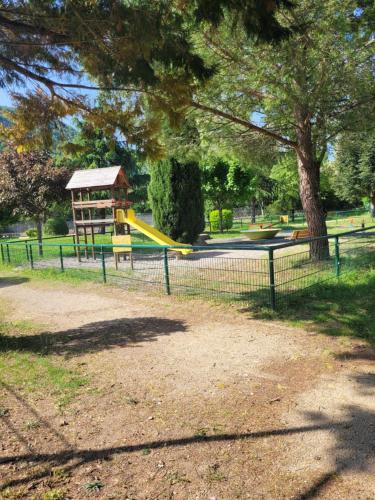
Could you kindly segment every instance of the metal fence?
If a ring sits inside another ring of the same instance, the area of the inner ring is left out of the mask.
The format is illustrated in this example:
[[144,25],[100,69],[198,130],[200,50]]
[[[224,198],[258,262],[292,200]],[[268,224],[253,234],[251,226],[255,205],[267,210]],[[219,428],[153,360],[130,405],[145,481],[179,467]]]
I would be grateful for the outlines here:
[[[375,226],[320,238],[292,242],[288,241],[271,245],[269,241],[255,245],[246,243],[197,246],[192,246],[190,254],[181,257],[178,246],[158,246],[146,244],[116,245],[124,250],[116,265],[113,245],[109,243],[96,245],[88,244],[77,245],[71,242],[71,237],[45,240],[40,244],[34,240],[29,240],[0,243],[0,265],[5,268],[41,270],[48,274],[65,273],[73,278],[86,279],[119,285],[131,291],[148,289],[152,292],[196,296],[225,297],[275,309],[287,301],[289,297],[297,293],[304,293],[312,286],[338,277],[348,270],[375,264]],[[309,242],[325,238],[329,244],[330,256],[323,260],[317,261],[311,258]],[[81,256],[78,260],[78,246]]]

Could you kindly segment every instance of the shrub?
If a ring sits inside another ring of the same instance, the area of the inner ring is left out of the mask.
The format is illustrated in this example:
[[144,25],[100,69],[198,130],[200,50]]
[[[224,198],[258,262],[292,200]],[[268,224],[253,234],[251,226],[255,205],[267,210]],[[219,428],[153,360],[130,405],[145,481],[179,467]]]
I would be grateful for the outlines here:
[[37,236],[37,229],[33,228],[31,229],[26,230],[26,235],[30,238],[36,238]]
[[[222,229],[224,230],[228,230],[232,228],[233,226],[233,211],[228,209],[223,209],[222,212]],[[211,230],[214,231],[218,231],[221,229],[220,226],[220,215],[219,210],[214,210],[210,212],[210,220]]]
[[201,175],[199,166],[196,162],[183,163],[171,158],[153,165],[151,169],[151,177],[148,192],[154,220],[156,228],[165,233],[173,239],[183,243],[194,243],[204,228],[204,209],[201,185]]
[[58,217],[59,218],[54,218],[48,219],[45,225],[44,226],[45,233],[51,235],[67,235],[69,232],[69,228],[64,218]]

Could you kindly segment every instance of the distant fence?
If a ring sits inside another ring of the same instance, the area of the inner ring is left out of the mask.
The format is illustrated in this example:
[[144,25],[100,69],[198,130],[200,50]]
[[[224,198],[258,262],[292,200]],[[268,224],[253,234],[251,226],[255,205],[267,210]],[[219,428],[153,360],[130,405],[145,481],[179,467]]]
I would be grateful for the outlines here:
[[[124,252],[116,268],[113,249],[110,238],[102,244],[74,244],[71,236],[46,240],[40,245],[34,240],[0,242],[0,265],[4,268],[42,270],[53,273],[69,273],[74,277],[119,285],[130,290],[150,290],[180,295],[226,297],[276,309],[292,295],[305,292],[309,287],[340,276],[348,270],[375,264],[375,225],[367,228],[314,239],[319,240],[325,239],[329,242],[330,257],[321,261],[314,261],[310,256],[309,240],[289,241],[273,244],[245,244],[191,246],[192,253],[180,258],[178,251],[183,247],[136,244],[115,246],[124,248]],[[78,246],[82,255],[81,261],[77,260]],[[132,254],[132,263],[129,257],[129,248]]]

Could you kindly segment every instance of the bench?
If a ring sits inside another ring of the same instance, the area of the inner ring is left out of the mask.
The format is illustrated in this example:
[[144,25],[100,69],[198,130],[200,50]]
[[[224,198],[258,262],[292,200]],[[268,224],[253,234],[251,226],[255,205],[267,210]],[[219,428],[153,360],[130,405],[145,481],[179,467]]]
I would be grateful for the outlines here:
[[285,238],[289,240],[294,240],[310,238],[310,233],[308,229],[303,229],[299,230],[294,230],[290,237]]

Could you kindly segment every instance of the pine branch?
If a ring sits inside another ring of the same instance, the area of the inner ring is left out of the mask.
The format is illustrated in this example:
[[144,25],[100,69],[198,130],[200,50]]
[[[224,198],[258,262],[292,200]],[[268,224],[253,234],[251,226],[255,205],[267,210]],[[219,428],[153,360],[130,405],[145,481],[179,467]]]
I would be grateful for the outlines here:
[[296,149],[297,147],[297,143],[286,138],[280,135],[265,128],[256,125],[250,122],[230,114],[203,104],[199,103],[195,101],[191,101],[190,104],[194,108],[202,110],[225,119],[231,122],[236,123],[244,127],[257,133],[271,138],[283,144]]

